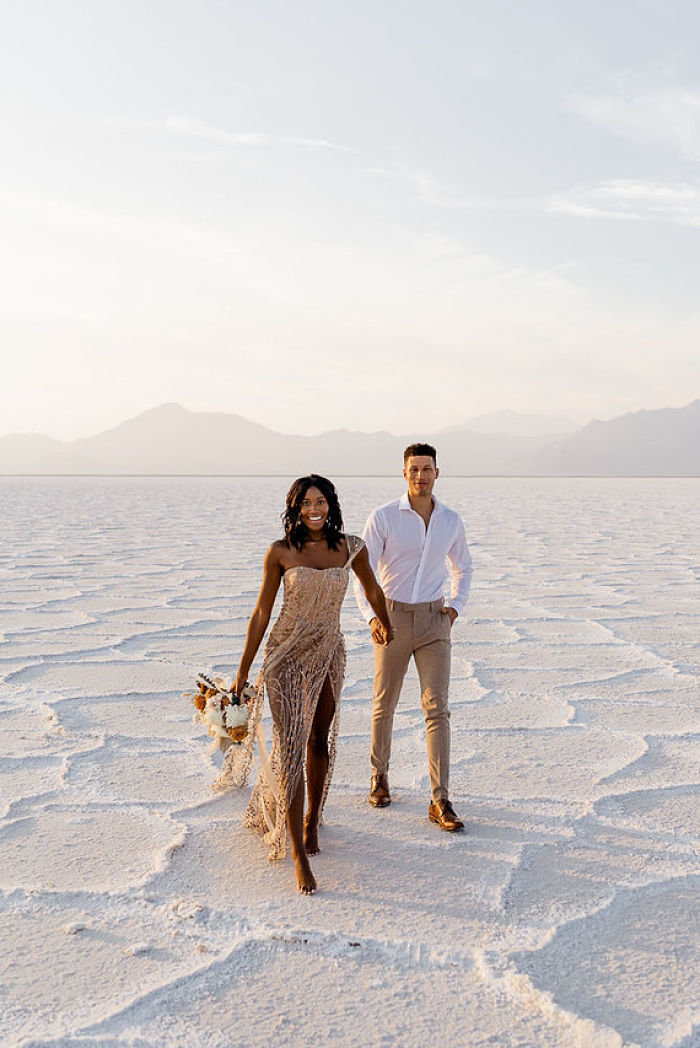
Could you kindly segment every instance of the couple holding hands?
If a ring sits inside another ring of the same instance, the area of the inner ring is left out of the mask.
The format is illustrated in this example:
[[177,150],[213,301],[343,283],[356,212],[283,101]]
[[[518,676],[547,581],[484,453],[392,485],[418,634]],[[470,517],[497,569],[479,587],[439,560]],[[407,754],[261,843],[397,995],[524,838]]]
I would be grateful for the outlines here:
[[[336,491],[330,480],[314,474],[296,480],[287,494],[283,538],[270,546],[265,557],[262,587],[251,617],[234,689],[239,696],[269,623],[278,588],[283,581],[284,603],[269,635],[251,709],[246,741],[227,751],[218,782],[241,786],[247,781],[256,734],[260,741],[262,769],[245,813],[244,824],[262,833],[271,859],[284,857],[287,828],[290,834],[298,891],[311,895],[317,888],[308,857],[319,852],[318,831],[333,769],[338,731],[338,708],[345,667],[345,649],[340,627],[340,612],[352,569],[357,603],[373,634],[375,667],[370,759],[371,765],[370,805],[386,808],[391,801],[388,777],[393,717],[410,657],[415,658],[425,719],[431,796],[428,817],[445,831],[459,831],[464,825],[454,812],[448,796],[450,737],[448,698],[452,625],[467,602],[472,570],[463,524],[458,514],[435,500],[432,489],[439,474],[434,446],[416,442],[405,449],[403,474],[408,488],[402,497],[371,512],[361,538],[345,534]],[[273,744],[268,758],[259,724],[266,691],[273,720]],[[446,604],[442,597],[449,563],[451,594]],[[309,806],[304,817],[304,765]]]

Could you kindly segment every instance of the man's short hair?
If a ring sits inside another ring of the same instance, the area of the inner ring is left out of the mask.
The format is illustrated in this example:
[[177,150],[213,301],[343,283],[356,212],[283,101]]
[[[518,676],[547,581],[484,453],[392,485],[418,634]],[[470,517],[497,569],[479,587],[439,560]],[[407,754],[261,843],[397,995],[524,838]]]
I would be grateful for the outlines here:
[[406,447],[403,454],[404,466],[408,459],[413,456],[427,456],[431,457],[436,465],[437,453],[435,447],[427,443],[417,442]]

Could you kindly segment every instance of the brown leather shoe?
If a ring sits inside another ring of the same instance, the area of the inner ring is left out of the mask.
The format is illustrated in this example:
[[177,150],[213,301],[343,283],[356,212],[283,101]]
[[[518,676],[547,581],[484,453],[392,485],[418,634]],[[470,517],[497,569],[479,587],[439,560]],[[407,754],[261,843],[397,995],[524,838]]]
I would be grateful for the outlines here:
[[369,803],[375,807],[381,808],[388,806],[391,802],[388,780],[386,774],[372,776],[370,792],[368,797]]
[[431,802],[429,809],[429,820],[437,824],[442,829],[451,832],[456,832],[464,829],[464,822],[458,818],[449,800],[447,798]]

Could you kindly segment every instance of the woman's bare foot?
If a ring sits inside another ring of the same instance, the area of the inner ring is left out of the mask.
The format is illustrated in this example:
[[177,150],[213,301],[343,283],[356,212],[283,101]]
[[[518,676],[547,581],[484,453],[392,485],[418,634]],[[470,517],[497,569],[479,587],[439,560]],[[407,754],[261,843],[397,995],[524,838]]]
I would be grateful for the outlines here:
[[300,893],[309,895],[315,893],[317,887],[317,883],[309,865],[308,859],[305,854],[304,856],[298,856],[295,860],[295,869],[297,884],[297,889]]
[[316,821],[310,821],[308,814],[304,823],[304,844],[307,855],[314,855],[319,854],[320,850],[318,839],[318,825]]

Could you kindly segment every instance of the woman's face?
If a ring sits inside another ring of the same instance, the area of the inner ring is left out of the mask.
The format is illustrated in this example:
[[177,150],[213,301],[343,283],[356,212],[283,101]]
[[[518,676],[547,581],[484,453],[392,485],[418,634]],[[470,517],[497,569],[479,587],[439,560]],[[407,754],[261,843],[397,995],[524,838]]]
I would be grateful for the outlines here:
[[317,536],[322,533],[328,516],[329,508],[326,498],[317,487],[311,486],[307,490],[301,503],[300,514],[300,519],[312,535]]

